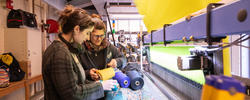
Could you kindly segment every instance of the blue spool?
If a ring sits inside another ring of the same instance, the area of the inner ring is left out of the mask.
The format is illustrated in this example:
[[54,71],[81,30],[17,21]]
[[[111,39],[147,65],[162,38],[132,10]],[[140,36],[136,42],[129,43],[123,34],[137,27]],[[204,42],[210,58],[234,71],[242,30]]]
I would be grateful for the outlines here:
[[144,80],[143,79],[139,73],[140,72],[135,71],[137,70],[131,70],[133,71],[128,71],[126,72],[128,76],[130,79],[130,88],[134,90],[137,90],[142,88],[144,84]]
[[112,78],[116,80],[117,80],[120,86],[121,87],[123,88],[127,88],[130,84],[130,78],[125,74],[120,71],[116,72],[114,77]]

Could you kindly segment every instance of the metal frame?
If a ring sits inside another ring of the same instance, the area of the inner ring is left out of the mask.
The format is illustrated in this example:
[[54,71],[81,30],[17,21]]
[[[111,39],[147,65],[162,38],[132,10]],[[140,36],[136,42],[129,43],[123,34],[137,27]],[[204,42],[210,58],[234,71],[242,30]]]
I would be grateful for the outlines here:
[[206,40],[209,46],[211,46],[213,41],[212,42],[213,37],[211,35],[211,25],[212,27],[211,22],[212,18],[211,20],[211,15],[212,11],[211,13],[212,9],[214,9],[216,7],[223,5],[222,3],[210,3],[207,7],[207,12],[206,16],[207,14],[206,19],[206,37],[207,35]]
[[[110,30],[112,37],[113,41],[113,45],[116,46],[114,35],[112,32],[113,31],[111,25],[112,23],[110,21],[109,12],[108,14],[107,7],[107,1],[104,5],[104,9],[105,9],[108,19]],[[109,40],[109,34],[108,32],[107,37]]]
[[[242,34],[242,33],[246,34],[250,34],[250,19],[249,14],[247,17],[247,13],[249,13],[250,15],[250,1],[248,0],[241,0],[227,5],[223,5],[219,7],[212,9],[210,13],[212,13],[210,16],[210,34],[212,38],[224,37],[228,35],[238,34]],[[207,19],[207,13],[204,14],[200,14],[202,15],[194,17],[191,20],[187,21],[186,20],[176,24],[174,24],[170,26],[158,30],[152,33],[153,43],[158,42],[163,42],[164,40],[162,37],[164,36],[163,33],[165,29],[165,41],[182,40],[183,37],[188,37],[193,36],[193,38],[198,39],[207,39],[207,22],[206,17]],[[151,41],[151,34],[149,34],[144,37],[144,44],[146,43],[150,43]]]
[[166,40],[166,27],[173,25],[171,24],[164,24],[163,29],[163,36],[164,46],[166,46],[168,42]]

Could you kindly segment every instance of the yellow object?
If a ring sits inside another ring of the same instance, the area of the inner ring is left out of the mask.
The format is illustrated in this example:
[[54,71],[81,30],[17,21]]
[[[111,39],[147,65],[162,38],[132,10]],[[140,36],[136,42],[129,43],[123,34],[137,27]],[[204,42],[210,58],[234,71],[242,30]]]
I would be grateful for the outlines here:
[[215,90],[213,91],[215,91],[212,95],[211,97],[215,98],[211,100],[244,100],[245,95],[242,93],[236,93],[232,95],[231,93],[230,95],[230,92],[224,90],[220,90],[215,88]]
[[97,74],[99,75],[101,80],[106,80],[110,79],[115,76],[115,73],[114,68],[110,67],[108,68],[106,68],[102,70],[97,70]]
[[238,92],[234,94],[230,94],[230,92],[229,91],[217,89],[209,85],[205,85],[207,84],[203,85],[202,95],[201,100],[244,100],[245,94],[241,93]]
[[211,94],[215,91],[213,91],[215,88],[209,85],[205,84],[204,83],[202,91],[201,100],[213,100],[211,95],[213,95]]
[[2,55],[0,56],[0,60],[2,60],[2,62],[9,66],[10,66],[10,65],[13,61],[13,60],[12,56],[11,56],[7,54],[8,55]]
[[244,100],[245,96],[245,85],[239,81],[230,77],[220,75],[222,76],[218,76],[214,75],[212,76],[206,76],[206,84],[203,85],[202,93],[201,98],[201,100]]
[[[231,75],[231,71],[230,56],[230,49],[229,48],[225,48],[224,50],[223,48],[223,68],[224,66],[223,71],[225,76],[233,76]],[[223,39],[223,43],[230,43],[229,42],[229,38],[227,35],[227,38]],[[225,44],[222,46],[227,45]]]
[[219,1],[221,0],[134,0],[134,2],[137,8],[139,13],[142,15],[144,15],[144,20],[143,18],[144,23],[147,28],[148,32],[151,32],[151,30],[156,30],[162,28],[164,24],[169,24],[179,19],[189,15],[200,10],[204,8],[210,3],[214,3]]

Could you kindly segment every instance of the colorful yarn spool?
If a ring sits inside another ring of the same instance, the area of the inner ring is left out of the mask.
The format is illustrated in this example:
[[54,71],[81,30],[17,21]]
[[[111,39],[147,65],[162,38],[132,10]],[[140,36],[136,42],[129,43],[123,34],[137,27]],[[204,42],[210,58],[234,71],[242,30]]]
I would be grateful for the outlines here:
[[110,67],[108,68],[106,68],[102,70],[97,70],[96,72],[99,76],[101,81],[102,80],[106,80],[110,79],[115,76],[115,73],[114,68]]
[[120,86],[121,87],[123,88],[127,88],[130,84],[130,78],[125,74],[120,71],[116,72],[114,77],[112,78],[116,80],[117,80]]
[[134,90],[137,90],[142,88],[144,84],[144,80],[143,79],[139,73],[140,72],[135,71],[137,70],[131,70],[133,71],[128,71],[126,72],[128,76],[130,79],[130,88]]

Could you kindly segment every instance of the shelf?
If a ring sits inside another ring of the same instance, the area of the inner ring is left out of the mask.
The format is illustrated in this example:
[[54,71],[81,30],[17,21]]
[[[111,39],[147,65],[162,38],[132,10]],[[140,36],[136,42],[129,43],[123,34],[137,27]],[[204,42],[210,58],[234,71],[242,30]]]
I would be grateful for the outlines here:
[[4,88],[0,88],[0,98],[13,92],[14,91],[15,91],[26,86],[25,85],[26,80],[21,80],[23,81],[14,82],[10,82],[10,85],[8,87]]
[[42,80],[42,75],[37,75],[39,76],[36,76],[30,79],[28,79],[28,83],[31,84],[32,84],[38,81]]
[[[14,82],[10,82],[10,85],[8,87],[4,88],[0,88],[0,98],[13,92],[21,88],[25,88],[25,92],[26,92],[25,94],[29,96],[29,93],[27,93],[29,90],[29,85],[41,80],[42,80],[42,75],[39,75],[32,78],[24,80],[26,79],[21,80],[23,81]],[[27,98],[29,98],[28,96]]]

